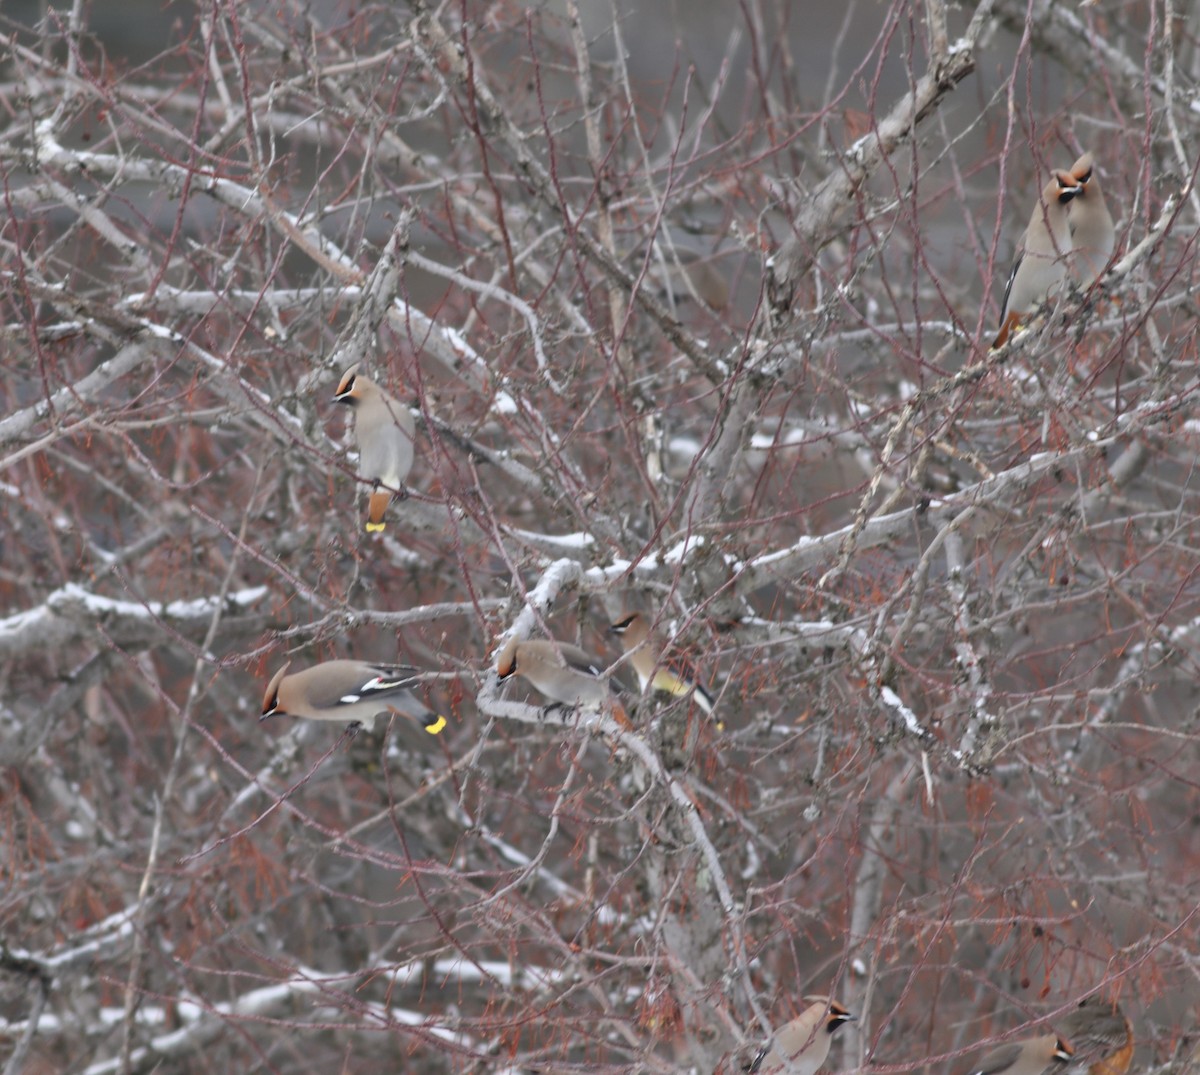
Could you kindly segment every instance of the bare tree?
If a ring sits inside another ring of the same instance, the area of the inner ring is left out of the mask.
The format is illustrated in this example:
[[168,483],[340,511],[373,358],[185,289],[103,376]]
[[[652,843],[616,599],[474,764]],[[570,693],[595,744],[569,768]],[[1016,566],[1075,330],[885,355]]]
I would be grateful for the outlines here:
[[[735,1072],[810,993],[833,993],[861,1018],[830,1056],[835,1070],[962,1072],[970,1049],[1057,1020],[1093,991],[1119,1000],[1135,1024],[1137,1070],[1187,1070],[1200,989],[1197,675],[1200,670],[1200,493],[1195,472],[1198,6],[892,0],[888,5],[502,5],[225,3],[187,9],[168,48],[137,66],[107,56],[81,2],[5,32],[4,235],[2,694],[3,1071]],[[1010,253],[1047,174],[1092,148],[1120,235],[1114,262],[1093,289],[1064,293],[1004,349],[989,350]],[[257,716],[270,674],[340,656],[414,664],[446,729],[436,738],[399,714],[375,734]],[[362,531],[365,494],[333,396],[340,372],[356,361],[418,417],[417,464],[381,538]],[[493,672],[498,646],[512,636],[578,643],[626,687],[627,724],[607,709],[562,709]],[[668,658],[687,658],[716,699],[711,717],[692,698],[640,692],[609,623],[643,611]]]

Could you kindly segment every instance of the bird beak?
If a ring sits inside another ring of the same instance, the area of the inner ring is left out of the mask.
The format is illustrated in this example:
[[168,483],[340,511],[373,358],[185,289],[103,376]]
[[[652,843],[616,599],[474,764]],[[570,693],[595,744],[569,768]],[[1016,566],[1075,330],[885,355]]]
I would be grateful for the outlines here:
[[835,1022],[838,1027],[845,1023],[858,1021],[857,1016],[838,1005],[830,1007],[829,1015],[831,1022]]

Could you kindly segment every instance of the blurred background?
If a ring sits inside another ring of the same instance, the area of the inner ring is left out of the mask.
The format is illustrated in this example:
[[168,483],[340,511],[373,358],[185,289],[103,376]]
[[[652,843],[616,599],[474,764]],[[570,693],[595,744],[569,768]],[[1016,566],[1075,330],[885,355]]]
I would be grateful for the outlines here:
[[[1057,1028],[1093,992],[1131,1019],[1134,1071],[1183,1073],[1194,1066],[1200,949],[1195,307],[1197,11],[1169,3],[979,3],[512,4],[3,4],[0,471],[0,1058],[7,1071],[737,1072],[812,993],[833,993],[860,1017],[835,1040],[829,1071],[965,1073],[980,1047]],[[1046,177],[1090,148],[1118,230],[1114,263],[1095,289],[1067,291],[1005,352],[989,351],[1011,259]],[[341,657],[412,664],[441,735],[397,713],[356,735],[340,724],[258,717],[271,674]],[[415,415],[417,462],[380,538],[363,532],[366,495],[346,411],[332,400],[342,371],[356,362]],[[497,683],[495,654],[511,632],[581,645],[624,688],[631,729],[588,710],[553,712],[528,682]],[[690,698],[643,692],[609,625],[636,610],[653,624],[653,653],[684,665],[717,699],[711,716]]]

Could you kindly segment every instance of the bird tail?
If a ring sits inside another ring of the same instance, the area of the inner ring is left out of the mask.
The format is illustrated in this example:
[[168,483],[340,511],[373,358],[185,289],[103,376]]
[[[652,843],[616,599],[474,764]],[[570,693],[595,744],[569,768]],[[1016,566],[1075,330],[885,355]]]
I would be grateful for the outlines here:
[[384,515],[392,497],[392,492],[386,489],[378,488],[371,492],[369,500],[366,528],[367,533],[384,532],[386,525]]
[[393,704],[386,707],[390,712],[416,722],[421,726],[426,733],[435,736],[441,733],[447,726],[448,722],[445,717],[422,706],[413,699],[414,706],[410,709]]
[[634,726],[623,705],[618,701],[613,700],[612,703],[612,714],[615,721],[625,730],[632,730]]
[[[695,683],[692,697],[694,701],[706,715],[713,716],[716,703],[716,700],[708,690],[698,683]],[[717,715],[713,721],[718,732],[725,732],[725,722]]]
[[994,349],[1002,347],[1007,341],[1012,333],[1019,323],[1020,317],[1018,313],[1014,312],[1009,312],[1005,318],[996,337],[990,346]]
[[[663,665],[659,668],[653,680],[654,689],[679,697],[690,696],[693,702],[707,715],[712,715],[715,705],[715,700],[709,691],[696,680],[690,677],[685,669],[678,671],[673,667]],[[723,731],[723,725],[719,723],[717,728]]]

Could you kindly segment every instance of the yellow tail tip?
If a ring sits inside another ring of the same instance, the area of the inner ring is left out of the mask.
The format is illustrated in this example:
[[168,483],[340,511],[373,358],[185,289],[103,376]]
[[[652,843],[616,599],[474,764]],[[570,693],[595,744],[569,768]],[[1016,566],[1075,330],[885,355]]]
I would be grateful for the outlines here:
[[436,735],[443,731],[447,724],[447,722],[444,716],[438,715],[434,721],[425,725],[424,730],[431,735]]
[[386,529],[386,524],[382,522],[376,523],[368,521],[365,528],[368,533],[373,533],[382,532]]

